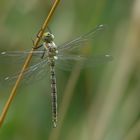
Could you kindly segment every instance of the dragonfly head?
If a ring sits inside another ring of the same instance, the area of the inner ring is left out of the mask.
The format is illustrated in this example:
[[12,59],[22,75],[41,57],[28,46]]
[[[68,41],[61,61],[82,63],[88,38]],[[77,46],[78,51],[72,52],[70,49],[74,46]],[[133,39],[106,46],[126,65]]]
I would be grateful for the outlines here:
[[44,42],[49,43],[53,41],[54,39],[54,35],[49,32],[47,32],[43,34],[43,41],[46,41]]

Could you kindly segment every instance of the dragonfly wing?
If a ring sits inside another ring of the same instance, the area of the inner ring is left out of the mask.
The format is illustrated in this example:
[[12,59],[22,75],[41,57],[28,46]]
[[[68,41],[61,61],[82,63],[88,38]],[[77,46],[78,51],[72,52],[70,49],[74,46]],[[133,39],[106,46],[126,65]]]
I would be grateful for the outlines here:
[[41,51],[6,51],[0,52],[0,56],[3,57],[7,56],[14,57],[19,56],[19,57],[23,56],[27,56],[27,55],[32,53],[33,54],[41,54],[45,51],[41,50],[43,51],[39,50]]
[[60,69],[68,71],[72,70],[73,67],[76,61],[85,61],[86,59],[86,58],[80,55],[76,55],[72,54],[73,55],[66,54],[62,54],[64,55],[59,54],[58,56],[58,60],[56,60],[56,66],[59,70]]
[[47,66],[48,66],[48,61],[47,60],[43,60],[43,61],[39,63],[39,65],[34,67],[32,71],[31,69],[31,73],[30,71],[29,73],[25,75],[24,79],[24,83],[29,83],[31,80],[31,82],[35,82],[40,80],[44,78],[44,76],[45,78],[48,73],[48,69],[49,70]]
[[6,51],[0,52],[0,65],[2,63],[6,64],[4,63],[22,63],[20,62],[25,61],[25,59],[28,55],[29,54],[33,53],[31,54],[33,54],[33,59],[41,58],[41,57],[44,52],[43,50],[39,50],[37,51]]
[[113,57],[111,55],[103,54],[90,57],[86,57],[79,55],[70,55],[66,54],[68,55],[59,55],[58,57],[57,64],[58,62],[57,67],[64,70],[71,70],[76,62],[79,62],[79,67],[81,64],[81,68],[84,68],[97,66],[101,64],[103,64],[111,61],[112,59],[113,61]]
[[65,43],[59,46],[58,47],[59,51],[64,51],[69,49],[73,49],[80,45],[81,45],[80,48],[81,46],[82,48],[82,44],[86,42],[90,39],[93,39],[97,34],[98,33],[104,29],[105,28],[104,25],[99,25],[97,26],[92,30],[85,34],[81,36],[80,36],[73,40]]
[[[44,71],[47,64],[47,60],[45,60],[47,59],[43,60],[34,65],[31,66],[26,69],[23,73],[24,77],[26,80],[27,82],[28,80],[28,79],[32,77],[34,74],[34,78],[40,74],[42,74],[42,69]],[[4,82],[5,83],[9,83],[7,84],[12,83],[13,83],[21,73],[22,72],[19,72],[11,76],[7,76],[3,78],[2,83]]]

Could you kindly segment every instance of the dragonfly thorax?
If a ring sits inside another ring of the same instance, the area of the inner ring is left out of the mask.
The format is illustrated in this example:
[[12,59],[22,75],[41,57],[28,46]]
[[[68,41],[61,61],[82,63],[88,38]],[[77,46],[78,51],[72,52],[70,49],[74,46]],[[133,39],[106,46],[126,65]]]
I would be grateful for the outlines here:
[[48,59],[57,59],[57,54],[58,52],[57,47],[53,41],[54,39],[54,35],[49,32],[47,32],[43,34],[43,39],[42,37],[43,43],[43,45],[46,51],[46,55]]
[[56,44],[54,42],[48,43],[44,42],[43,45],[45,49],[45,54],[49,61],[50,60],[56,60],[57,58],[57,54],[58,52]]

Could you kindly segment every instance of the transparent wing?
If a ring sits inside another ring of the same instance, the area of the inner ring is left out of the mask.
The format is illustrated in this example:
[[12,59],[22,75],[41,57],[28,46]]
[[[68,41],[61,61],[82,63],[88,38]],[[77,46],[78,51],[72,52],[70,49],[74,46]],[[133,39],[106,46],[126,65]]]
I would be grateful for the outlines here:
[[33,54],[41,54],[45,51],[41,50],[43,51],[40,50],[38,51],[32,51],[34,52],[28,51],[6,51],[0,52],[0,56],[3,57],[8,56],[13,57],[16,56],[14,57],[19,56],[27,56],[27,55],[32,53]]
[[59,46],[58,47],[59,51],[64,51],[69,49],[73,49],[77,47],[78,46],[82,47],[83,45],[82,44],[86,42],[90,39],[93,39],[97,34],[97,32],[98,34],[100,30],[101,31],[105,28],[104,25],[99,25],[97,26],[92,30],[85,34],[81,36],[80,36],[73,40],[65,43]]
[[32,82],[36,82],[44,78],[47,78],[48,76],[48,71],[49,73],[48,69],[49,71],[48,66],[48,61],[47,60],[43,60],[37,64],[39,65],[37,66],[36,66],[32,69],[34,70],[32,70],[27,74],[25,74],[23,82],[25,83],[23,84],[27,84],[31,82],[34,83]]
[[[28,80],[29,79],[33,76],[33,78],[39,77],[39,78],[43,77],[41,76],[46,69],[45,67],[47,66],[47,60],[45,60],[47,59],[43,60],[37,63],[36,64],[29,67],[23,72],[24,78],[22,79],[26,79],[27,82]],[[1,83],[9,83],[7,84],[12,83],[17,79],[18,75],[19,77],[20,72],[17,72],[19,73],[15,73],[14,75],[4,77],[1,81]]]
[[42,55],[44,52],[43,50],[38,50],[36,51],[32,51],[34,52],[28,51],[6,51],[0,52],[0,64],[5,63],[3,64],[8,63],[19,63],[23,62],[28,55],[29,54],[31,54],[32,52],[33,56],[34,61],[35,60],[40,59]]
[[66,70],[71,70],[76,62],[76,61],[79,62],[79,67],[81,64],[81,68],[93,67],[96,66],[107,63],[113,60],[113,57],[111,55],[107,54],[103,54],[89,57],[87,57],[79,55],[71,55],[66,54],[62,55],[58,55],[58,60],[56,60],[56,66],[61,69]]

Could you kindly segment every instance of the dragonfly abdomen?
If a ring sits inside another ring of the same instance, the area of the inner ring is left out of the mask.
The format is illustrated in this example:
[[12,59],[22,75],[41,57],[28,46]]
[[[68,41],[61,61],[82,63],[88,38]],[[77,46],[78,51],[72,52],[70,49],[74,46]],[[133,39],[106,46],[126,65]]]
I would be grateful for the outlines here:
[[50,76],[51,82],[51,91],[52,105],[52,119],[54,127],[56,127],[57,119],[57,95],[56,80],[55,71],[54,64],[50,65],[50,70],[51,78]]

